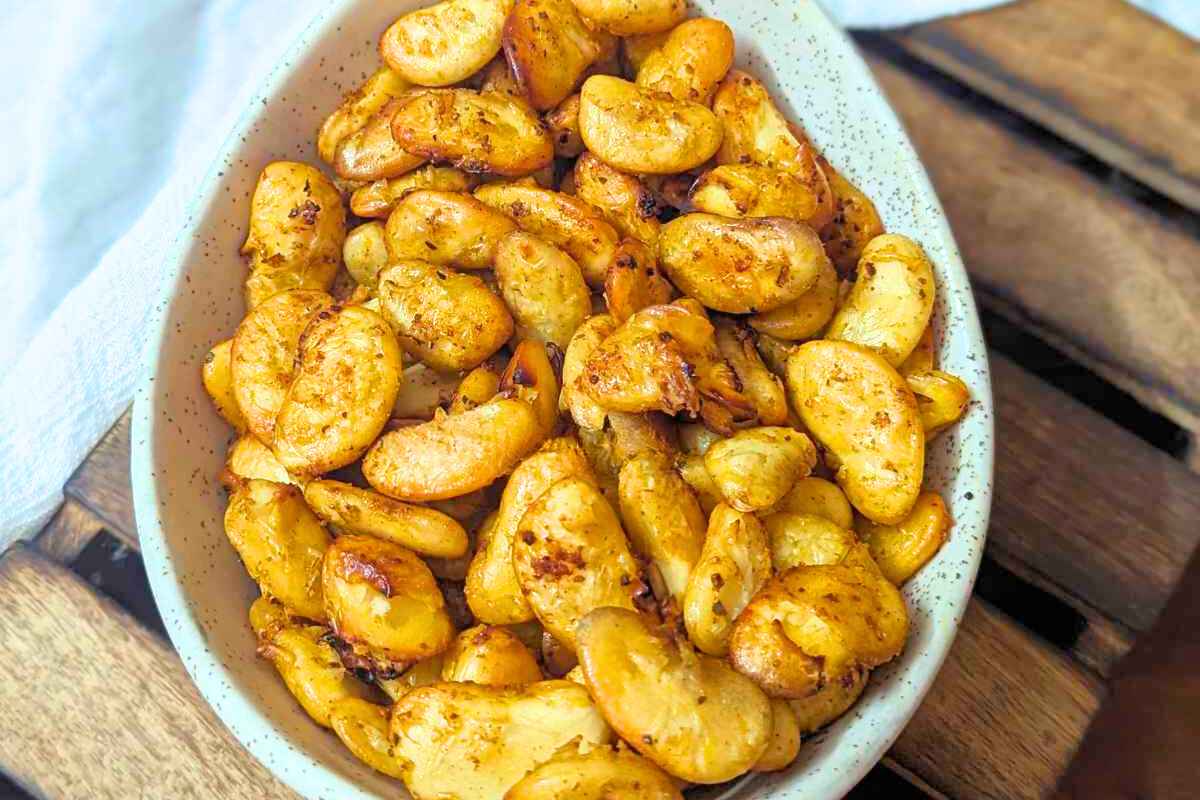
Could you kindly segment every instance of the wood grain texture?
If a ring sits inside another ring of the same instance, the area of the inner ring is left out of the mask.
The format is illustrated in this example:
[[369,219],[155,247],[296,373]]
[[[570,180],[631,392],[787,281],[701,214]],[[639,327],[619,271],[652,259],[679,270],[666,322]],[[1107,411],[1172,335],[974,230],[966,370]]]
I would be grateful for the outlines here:
[[891,751],[891,757],[948,796],[958,798],[995,798],[999,800],[1038,800],[1049,795],[1065,771],[1102,699],[1102,688],[1094,678],[977,598],[970,604],[950,654],[932,690]]
[[[1066,650],[1074,659],[1103,678],[1109,677],[1134,646],[1135,638],[1134,632],[1042,576],[1025,564],[1012,558],[1002,547],[993,547],[988,550],[988,557],[1025,583],[1040,589],[1065,604],[1082,618],[1084,627]],[[1018,620],[1032,625],[1036,620]]]
[[129,469],[131,411],[127,410],[97,445],[68,481],[64,490],[66,497],[74,499],[91,510],[105,521],[107,530],[132,548],[138,548]]
[[38,551],[49,558],[62,564],[72,564],[91,540],[106,528],[105,522],[93,512],[73,499],[67,498],[51,520],[33,542]]
[[296,795],[277,781],[232,739],[202,701],[172,650],[111,602],[99,596],[72,573],[19,544],[0,558],[0,741],[0,767],[22,785],[47,798],[113,798],[220,797],[297,799]]
[[1200,539],[1200,476],[993,351],[990,356],[996,411],[996,485],[988,544],[989,551],[998,549],[1033,572],[1135,631],[1147,631],[1164,607]]
[[1026,0],[996,9],[942,19],[901,32],[891,37],[914,55],[953,76],[1194,210],[1200,210],[1200,97],[1196,83],[1200,68],[1200,47],[1186,35],[1121,0]]
[[1200,242],[1082,172],[879,57],[870,63],[909,131],[945,207],[980,300],[1037,333],[1155,409],[1192,431],[1200,431],[1200,284]]

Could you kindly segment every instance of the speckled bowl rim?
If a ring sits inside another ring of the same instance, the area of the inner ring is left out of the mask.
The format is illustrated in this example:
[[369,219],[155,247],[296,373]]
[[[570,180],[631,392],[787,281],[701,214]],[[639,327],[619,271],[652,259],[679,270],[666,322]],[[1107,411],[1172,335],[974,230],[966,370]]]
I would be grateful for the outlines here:
[[[136,395],[133,413],[131,467],[137,528],[150,583],[171,640],[203,697],[241,743],[279,778],[304,797],[374,798],[378,796],[293,747],[253,698],[228,679],[226,667],[209,647],[178,575],[158,515],[160,497],[154,461],[158,396],[153,388],[171,322],[171,302],[182,289],[182,278],[201,211],[216,200],[223,166],[234,155],[268,99],[278,91],[300,58],[320,37],[334,34],[329,25],[358,0],[333,1],[311,21],[263,83],[226,139],[189,208],[166,269],[165,288],[143,359],[145,378]],[[972,412],[983,417],[982,439],[972,443],[973,466],[977,477],[966,497],[973,520],[970,531],[955,530],[954,535],[969,536],[974,543],[958,566],[957,596],[951,599],[955,631],[965,612],[983,549],[991,501],[994,443],[992,400],[986,362],[987,353],[974,304],[969,299],[957,310],[963,315],[954,323],[968,339],[968,350],[983,361],[973,383]],[[969,291],[969,283],[947,222],[927,176],[899,122],[849,38],[814,1],[812,5],[832,30],[833,37],[869,91],[859,102],[872,105],[872,113],[899,134],[895,143],[923,202],[931,203],[936,229],[927,232],[947,244],[938,264],[960,291]],[[909,677],[907,692],[887,712],[888,730],[873,733],[866,748],[856,748],[853,759],[819,780],[805,780],[805,797],[838,798],[850,790],[891,746],[932,686],[954,638],[942,631],[924,675]],[[719,793],[724,797],[741,796],[743,787],[754,797],[794,797],[792,789],[802,776],[788,772],[760,793],[751,778]]]

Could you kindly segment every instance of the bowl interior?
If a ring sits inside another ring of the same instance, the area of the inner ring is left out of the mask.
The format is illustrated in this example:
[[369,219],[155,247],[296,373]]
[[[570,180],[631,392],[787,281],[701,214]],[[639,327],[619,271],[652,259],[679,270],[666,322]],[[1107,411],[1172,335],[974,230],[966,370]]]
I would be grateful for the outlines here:
[[[259,171],[268,161],[285,158],[318,163],[313,141],[322,116],[377,66],[376,38],[397,15],[424,4],[418,0],[343,0],[331,3],[271,75],[223,149],[184,226],[175,261],[167,265],[171,287],[160,308],[160,328],[147,352],[148,379],[138,394],[135,408],[133,470],[138,529],[154,593],[171,638],[204,696],[239,740],[277,775],[306,797],[379,798],[405,796],[397,784],[360,765],[331,734],[312,723],[290,697],[270,665],[257,658],[245,611],[258,593],[222,533],[225,495],[217,480],[231,432],[210,407],[199,380],[201,362],[211,345],[230,336],[245,311],[240,293],[245,267],[237,252],[245,234],[249,199]],[[934,679],[964,611],[982,550],[990,499],[993,423],[986,355],[967,280],[940,206],[903,132],[849,41],[811,0],[784,4],[699,0],[695,12],[723,18],[736,32],[739,64],[764,80],[786,112],[801,122],[834,165],[873,197],[888,229],[920,240],[932,259],[939,283],[935,315],[940,366],[967,381],[975,400],[963,422],[931,443],[926,484],[942,493],[956,522],[949,543],[904,589],[914,623],[903,657],[874,673],[868,692],[851,712],[804,746],[796,763],[786,771],[700,792],[703,797],[825,798],[841,796],[877,761],[899,732]]]

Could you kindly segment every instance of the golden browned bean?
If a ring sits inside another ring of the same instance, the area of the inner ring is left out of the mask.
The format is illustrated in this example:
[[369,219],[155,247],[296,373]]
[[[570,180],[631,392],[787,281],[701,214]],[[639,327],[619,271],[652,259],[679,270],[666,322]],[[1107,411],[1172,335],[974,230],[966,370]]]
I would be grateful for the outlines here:
[[599,212],[586,202],[575,197],[539,187],[520,183],[496,183],[481,187],[474,192],[477,199],[512,218],[520,228],[566,251],[579,265],[587,282],[595,286],[602,285],[609,265],[613,259],[619,238],[615,229],[605,221]]
[[496,253],[495,273],[504,299],[515,319],[518,335],[545,343],[550,343],[565,350],[575,332],[590,312],[590,294],[579,265],[565,252],[533,235],[518,230],[501,240]]
[[306,505],[298,487],[252,478],[246,481],[231,495],[224,519],[225,532],[249,573],[266,595],[273,597],[298,614],[309,619],[321,621],[326,619],[320,582],[321,562],[330,541],[329,535]]
[[728,503],[735,509],[746,512],[762,511],[773,507],[799,479],[805,477],[815,465],[817,456],[813,443],[804,433],[788,427],[756,427],[741,431],[712,445],[704,454],[706,468]]
[[544,117],[546,124],[550,131],[554,144],[555,155],[560,158],[575,158],[586,150],[579,132],[578,116],[581,96],[577,93],[569,96]]
[[373,537],[347,534],[338,537],[327,549],[323,561],[321,582],[326,610],[338,636],[356,648],[354,652],[390,662],[402,662],[427,658],[446,650],[455,634],[442,594],[433,576],[420,558],[404,547]]
[[579,117],[580,133],[589,151],[614,168],[630,173],[669,174],[687,171],[703,164],[716,153],[722,138],[722,124],[707,107],[698,103],[678,100],[612,76],[597,75],[588,79],[582,87]]
[[355,462],[379,435],[388,419],[398,391],[401,355],[395,336],[383,317],[360,306],[348,306],[318,312],[301,336],[295,373],[274,426],[274,451],[289,473],[311,477]]
[[545,681],[518,687],[497,687],[466,683],[443,683],[412,690],[393,706],[390,723],[390,736],[406,787],[417,798],[448,800],[502,800],[507,790],[535,768],[569,745],[587,750],[611,741],[612,732],[593,704],[585,688],[569,681]]
[[484,487],[508,472],[543,440],[543,429],[534,409],[524,401],[512,399],[496,399],[472,410],[384,433],[363,458],[363,475],[376,490],[398,499],[424,501],[457,497]]
[[657,247],[660,226],[657,216],[657,200],[648,187],[635,177],[613,168],[590,153],[584,152],[577,161],[573,173],[576,194],[579,198],[601,210],[622,236],[632,238],[652,247]]
[[861,257],[856,281],[825,332],[825,338],[854,342],[877,351],[894,367],[898,367],[915,348],[931,318],[936,294],[932,265],[919,245],[906,237],[896,234],[883,234],[868,242]]
[[604,296],[611,315],[619,322],[623,322],[639,310],[652,306],[668,303],[674,294],[673,287],[662,275],[657,266],[657,260],[652,250],[640,241],[626,238],[618,247],[612,264],[609,268],[604,287]]
[[373,221],[355,227],[348,233],[343,246],[343,258],[347,271],[357,284],[373,291],[377,288],[378,274],[387,264],[389,258],[387,249],[385,229],[382,223]]
[[517,528],[529,507],[554,484],[563,479],[574,476],[589,478],[592,470],[578,443],[570,438],[563,437],[549,441],[536,453],[523,461],[514,471],[504,490],[495,524],[485,542],[481,540],[477,553],[470,566],[466,581],[467,598],[473,612],[482,621],[494,624],[511,624],[533,620],[534,615],[520,588],[513,564],[512,550]]
[[832,167],[823,157],[819,157],[818,162],[829,183],[834,198],[834,215],[832,220],[819,231],[830,258],[842,275],[849,275],[855,268],[867,243],[885,231],[882,221],[871,199]]
[[535,340],[526,340],[518,344],[500,379],[500,393],[504,396],[523,400],[533,408],[541,429],[542,439],[549,438],[557,428],[559,389],[556,371],[550,361],[548,347]]
[[737,670],[750,677],[772,697],[802,699],[831,682],[844,680],[862,668],[871,668],[894,658],[903,647],[908,631],[908,618],[902,595],[883,577],[867,555],[864,560],[846,561],[838,565],[794,567],[770,580],[750,602],[736,621],[730,641],[730,660]]
[[656,566],[672,596],[682,600],[692,568],[700,557],[704,541],[706,522],[698,501],[687,484],[663,456],[647,454],[630,459],[620,468],[619,477],[620,512],[633,547]]
[[785,340],[804,340],[817,336],[833,316],[838,302],[839,284],[837,273],[832,264],[824,263],[820,268],[817,279],[813,286],[796,300],[774,310],[752,315],[748,321],[753,328],[761,333]]
[[858,526],[859,533],[884,576],[895,585],[903,584],[933,558],[947,539],[953,522],[942,498],[936,492],[924,492],[918,498],[911,512],[904,520],[894,525],[879,525],[863,519]]
[[902,377],[879,354],[858,345],[843,341],[815,340],[801,345],[789,359],[787,383],[793,407],[798,411],[806,428],[840,462],[835,478],[854,507],[866,517],[881,524],[896,524],[908,515],[919,493],[924,471],[925,441],[917,401]]
[[817,193],[825,187],[811,187],[798,176],[768,167],[752,164],[727,164],[715,168],[703,174],[692,188],[690,194],[693,205],[700,211],[732,218],[771,217],[782,217],[806,223],[823,210]]
[[380,273],[379,296],[384,315],[395,330],[401,346],[411,355],[433,368],[444,371],[458,371],[473,368],[493,354],[508,341],[514,330],[513,320],[505,304],[475,275],[420,261],[399,261]]
[[577,650],[576,625],[592,609],[605,607],[634,608],[634,598],[644,591],[638,565],[629,550],[627,541],[616,513],[593,482],[585,478],[567,477],[552,485],[530,505],[517,527],[512,544],[513,565],[523,593],[542,625],[569,649]]
[[749,163],[769,167],[795,175],[815,190],[820,209],[808,221],[817,230],[832,221],[834,212],[833,194],[817,160],[815,148],[799,128],[788,123],[762,84],[744,71],[731,70],[719,87],[713,101],[713,110],[723,126],[724,136],[717,158],[719,165]]
[[442,680],[500,686],[536,683],[543,678],[534,654],[512,632],[501,626],[479,625],[463,631],[458,635],[443,656]]
[[440,163],[447,162],[469,173],[488,173],[516,177],[528,175],[551,163],[553,156],[553,144],[547,131],[536,114],[524,101],[501,93],[481,93],[466,89],[432,89],[416,93],[407,99],[392,118],[392,133],[395,140],[404,150]]
[[765,366],[756,348],[754,334],[742,322],[726,317],[718,317],[713,322],[716,332],[716,342],[719,351],[729,364],[741,382],[745,393],[751,400],[756,408],[759,421],[765,425],[781,425],[787,423],[789,411],[782,381]]
[[796,566],[818,566],[840,563],[859,541],[851,529],[841,527],[826,518],[814,515],[784,511],[779,511],[766,517],[764,524],[770,538],[772,561],[776,570],[781,572]]
[[751,770],[758,772],[766,772],[784,769],[794,761],[799,752],[801,744],[801,731],[799,727],[797,716],[788,701],[772,698],[771,703],[773,721],[771,738],[767,749]]
[[469,270],[492,268],[497,243],[518,226],[508,217],[497,212],[470,196],[447,191],[419,190],[404,196],[389,217],[386,228],[388,249],[393,260],[420,260],[439,265],[447,265]]
[[470,410],[484,404],[493,398],[499,390],[501,377],[500,373],[493,364],[486,362],[467,374],[459,384],[452,398],[447,412],[452,414]]
[[346,96],[342,103],[322,124],[317,137],[318,153],[323,160],[332,165],[335,159],[337,146],[349,136],[364,127],[370,118],[378,112],[391,100],[401,96],[412,87],[411,83],[386,66],[380,68],[360,86]]
[[260,175],[251,202],[248,234],[240,252],[250,260],[250,274],[246,281],[245,294],[248,307],[253,308],[280,292],[293,289],[325,291],[330,287],[341,263],[341,254],[345,233],[345,213],[339,191],[322,172],[307,164],[279,161],[267,165]]
[[819,516],[829,520],[842,529],[851,529],[853,525],[853,511],[845,495],[834,483],[819,477],[811,476],[798,480],[775,507],[775,511],[782,511]]
[[724,22],[710,18],[695,18],[683,22],[671,30],[664,42],[647,55],[637,71],[636,84],[669,95],[675,98],[708,105],[717,87],[732,65],[734,53],[734,39],[732,31]]
[[446,86],[463,80],[484,67],[500,50],[503,25],[513,5],[512,0],[443,0],[432,5],[403,15],[386,30],[379,43],[380,54],[389,67],[413,83],[424,86]]
[[965,412],[970,401],[969,390],[961,379],[948,373],[936,370],[921,372],[909,372],[904,378],[916,397],[920,411],[922,424],[928,441],[947,427],[958,421]]
[[337,653],[328,641],[329,629],[318,625],[288,624],[276,631],[261,643],[258,653],[274,664],[289,691],[313,720],[323,727],[330,727],[332,712],[340,703],[353,698],[363,699],[368,692],[365,685],[353,678],[345,668]]
[[684,619],[689,637],[699,649],[711,655],[722,656],[728,652],[728,642],[735,620],[772,573],[771,555],[766,534],[758,519],[751,514],[737,511],[725,504],[719,504],[711,513],[702,551],[687,584],[683,605]]
[[573,0],[583,15],[608,31],[619,36],[654,33],[669,30],[684,19],[687,10],[685,0]]
[[584,23],[571,0],[517,0],[504,26],[503,49],[511,70],[523,92],[535,109],[546,110],[556,107],[576,88],[585,71],[601,54],[601,45],[591,28]]
[[576,424],[582,429],[597,431],[604,427],[606,412],[578,383],[584,372],[586,364],[592,353],[617,327],[616,321],[609,314],[598,314],[588,318],[577,329],[565,351],[562,372],[562,389],[559,402],[560,410],[569,411]]
[[559,756],[540,766],[513,786],[504,796],[504,800],[638,800],[682,800],[682,795],[671,777],[652,762],[629,751],[605,747],[593,750],[585,755],[569,753]]
[[233,380],[231,367],[232,339],[228,339],[219,343],[209,350],[205,357],[201,372],[203,385],[219,415],[240,433],[247,431],[247,422],[238,405],[233,386]]
[[796,300],[815,285],[822,267],[829,263],[815,231],[804,224],[781,218],[761,218],[738,220],[698,213],[684,215],[663,226],[659,240],[659,258],[672,282],[685,294],[696,299],[708,308],[731,313],[752,313],[773,310]]
[[645,618],[628,609],[602,608],[591,612],[578,626],[580,660],[586,684],[605,717],[623,739],[675,777],[695,783],[718,783],[736,777],[751,768],[767,748],[771,731],[770,701],[754,684],[733,670],[722,660],[694,652],[684,637],[652,629]]
[[609,410],[632,412],[658,410],[672,415],[683,411],[693,416],[702,415],[709,424],[720,429],[731,419],[743,423],[754,418],[753,404],[742,392],[736,376],[717,350],[714,329],[700,308],[684,300],[670,305],[651,306],[634,314],[592,352],[577,383],[600,405]]
[[350,200],[351,211],[358,216],[386,220],[399,202],[411,192],[424,189],[452,192],[466,192],[472,188],[473,178],[460,170],[445,166],[426,165],[396,178],[374,181],[354,191]]
[[399,763],[391,756],[388,738],[388,708],[359,698],[349,697],[334,704],[330,710],[330,726],[355,757],[375,770],[394,778],[401,778]]
[[345,531],[369,535],[401,545],[423,555],[444,558],[456,558],[466,553],[468,545],[467,533],[456,520],[434,509],[407,504],[372,491],[334,480],[315,480],[304,486],[304,497],[311,509],[324,519]]
[[412,95],[406,94],[401,97],[390,101],[361,128],[341,141],[337,148],[334,161],[334,169],[338,176],[344,179],[356,181],[376,181],[399,177],[417,168],[425,161],[425,157],[410,152],[402,148],[394,139],[391,133],[392,120],[396,113]]

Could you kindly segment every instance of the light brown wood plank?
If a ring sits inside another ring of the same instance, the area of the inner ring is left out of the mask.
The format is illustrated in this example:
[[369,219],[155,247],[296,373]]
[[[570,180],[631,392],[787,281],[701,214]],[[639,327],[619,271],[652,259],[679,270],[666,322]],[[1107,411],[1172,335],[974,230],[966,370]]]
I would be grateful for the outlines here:
[[1148,630],[1166,603],[1200,538],[1200,476],[993,351],[990,358],[996,404],[996,484],[988,546],[1135,631]]
[[1177,30],[1121,0],[1024,0],[996,9],[942,19],[898,33],[892,38],[913,54],[1160,191],[1197,211],[1200,207],[1200,45]]
[[137,548],[137,536],[133,510],[132,492],[129,468],[131,411],[127,410],[83,462],[65,486],[64,493],[90,509],[106,522],[107,530],[132,548]]
[[73,499],[67,498],[50,522],[38,535],[33,544],[43,555],[62,564],[71,565],[91,540],[105,529],[105,522],[88,509]]
[[52,800],[78,798],[126,800],[132,797],[219,797],[296,799],[296,795],[276,780],[231,738],[199,696],[172,650],[114,604],[96,594],[72,573],[19,544],[0,558],[0,741],[0,768],[36,793]]
[[883,59],[874,56],[871,65],[909,131],[944,204],[973,281],[982,300],[1030,328],[1160,412],[1193,431],[1200,431],[1200,284],[1200,242],[1082,172]]
[[933,688],[889,755],[947,796],[958,798],[1037,799],[1047,796],[1063,775],[1101,701],[1103,687],[1083,670],[977,598],[971,602],[950,654]]

